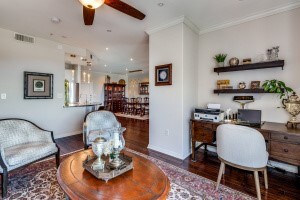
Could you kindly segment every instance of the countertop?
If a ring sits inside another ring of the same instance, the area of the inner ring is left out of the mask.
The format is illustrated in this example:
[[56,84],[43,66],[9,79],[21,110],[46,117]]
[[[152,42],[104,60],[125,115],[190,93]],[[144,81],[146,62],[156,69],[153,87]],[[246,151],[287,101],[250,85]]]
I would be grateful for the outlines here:
[[74,107],[87,107],[101,105],[103,104],[99,102],[93,102],[91,103],[69,103],[68,105],[64,105],[65,108]]

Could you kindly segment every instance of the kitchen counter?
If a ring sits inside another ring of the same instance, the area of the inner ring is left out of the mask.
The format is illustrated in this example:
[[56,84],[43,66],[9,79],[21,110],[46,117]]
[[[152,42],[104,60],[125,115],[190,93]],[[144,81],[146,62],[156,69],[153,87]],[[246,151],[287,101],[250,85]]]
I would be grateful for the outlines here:
[[64,108],[79,107],[90,107],[95,106],[93,107],[102,105],[102,103],[98,102],[94,102],[92,103],[71,103],[67,105],[64,105]]

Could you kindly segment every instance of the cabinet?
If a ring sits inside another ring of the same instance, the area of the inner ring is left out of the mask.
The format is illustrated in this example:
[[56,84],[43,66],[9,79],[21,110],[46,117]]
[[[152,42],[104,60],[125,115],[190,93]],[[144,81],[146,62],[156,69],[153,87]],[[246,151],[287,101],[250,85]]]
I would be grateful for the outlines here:
[[125,89],[126,85],[124,84],[119,84],[107,83],[105,84],[104,85],[104,105],[107,110],[114,112],[122,112],[123,110],[123,100],[125,97]]
[[139,94],[142,95],[149,95],[149,82],[143,82],[139,83]]

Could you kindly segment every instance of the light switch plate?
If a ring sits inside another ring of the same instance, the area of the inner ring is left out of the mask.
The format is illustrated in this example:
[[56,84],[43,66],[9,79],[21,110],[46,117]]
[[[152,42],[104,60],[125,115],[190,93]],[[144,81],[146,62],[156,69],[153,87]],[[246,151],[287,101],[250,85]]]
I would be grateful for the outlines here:
[[1,93],[1,99],[4,100],[7,98],[6,93]]

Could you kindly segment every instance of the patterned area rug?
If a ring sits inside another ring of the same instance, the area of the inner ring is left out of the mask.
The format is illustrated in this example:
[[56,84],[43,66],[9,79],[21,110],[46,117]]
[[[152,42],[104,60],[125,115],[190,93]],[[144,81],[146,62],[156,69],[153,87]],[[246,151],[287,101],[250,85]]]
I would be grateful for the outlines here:
[[[215,182],[192,173],[154,158],[129,149],[126,150],[136,154],[137,154],[154,162],[168,177],[171,183],[171,190],[168,199],[171,200],[184,200],[186,199],[193,200],[250,200],[254,198],[225,186],[221,185],[219,191],[215,191]],[[30,199],[41,200],[39,199],[48,200],[58,200],[65,199],[63,191],[60,188],[56,179],[56,171],[54,158],[46,161],[40,162],[10,173],[9,178],[8,196],[6,199],[12,200],[19,199],[25,200]]]
[[115,113],[116,116],[121,117],[129,118],[133,119],[142,120],[148,120],[149,119],[149,115],[140,116],[138,115],[129,115],[121,113]]

